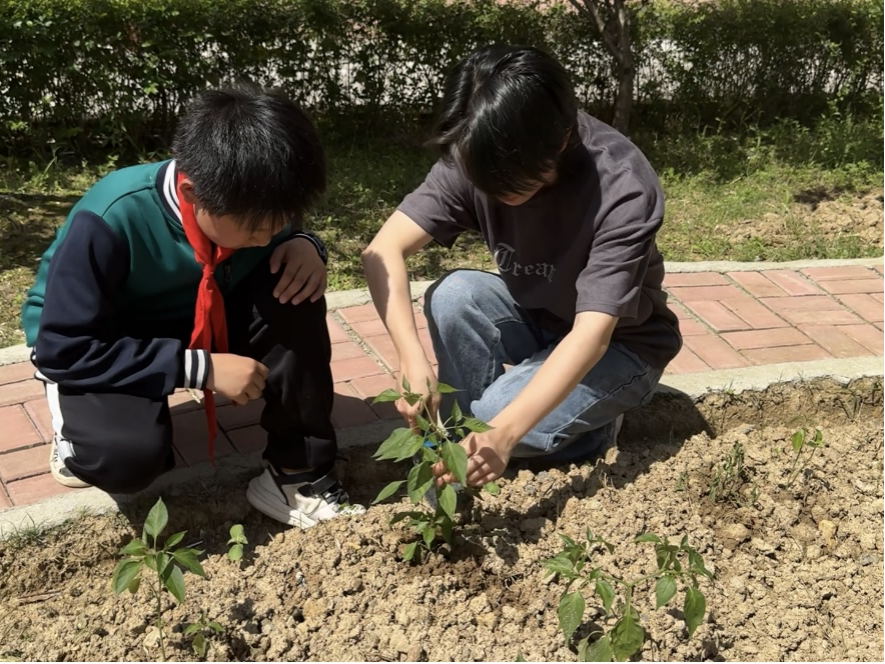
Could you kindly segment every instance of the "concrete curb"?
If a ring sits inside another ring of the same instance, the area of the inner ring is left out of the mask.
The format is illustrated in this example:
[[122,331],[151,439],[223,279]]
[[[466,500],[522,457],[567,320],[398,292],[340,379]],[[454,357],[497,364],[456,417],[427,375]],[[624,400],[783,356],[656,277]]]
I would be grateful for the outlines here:
[[[665,266],[668,273],[685,273],[714,272],[719,273],[756,271],[777,269],[794,270],[825,267],[863,266],[873,268],[885,264],[885,256],[872,258],[803,260],[784,262],[744,262],[722,261],[680,262],[667,262]],[[368,304],[372,301],[368,289],[363,288],[326,293],[327,304],[329,311]],[[0,349],[0,366],[27,361],[30,356],[30,350],[26,345],[23,344]],[[411,282],[411,295],[413,300],[420,298],[432,284],[432,280]]]
[[[246,477],[256,474],[260,466],[260,455],[256,453],[227,456],[219,460],[215,467],[208,463],[173,471],[163,476],[146,491],[132,496],[111,496],[94,488],[59,495],[29,506],[15,507],[0,511],[0,540],[27,531],[54,527],[79,514],[86,513],[94,514],[120,511],[122,507],[148,496],[155,496],[165,490],[210,480],[216,484],[244,484]],[[723,391],[739,392],[764,389],[779,383],[829,378],[845,383],[861,378],[883,376],[883,358],[875,356],[857,358],[822,360],[665,376],[657,392],[663,394],[684,394],[696,401],[711,393]],[[401,424],[397,419],[341,430],[339,434],[340,449],[377,444]]]

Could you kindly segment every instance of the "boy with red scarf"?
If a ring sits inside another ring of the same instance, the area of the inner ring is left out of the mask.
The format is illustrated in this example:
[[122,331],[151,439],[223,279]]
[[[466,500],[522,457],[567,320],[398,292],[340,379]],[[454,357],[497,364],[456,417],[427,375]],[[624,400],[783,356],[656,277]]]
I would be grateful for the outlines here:
[[50,462],[52,476],[67,487],[95,486],[110,493],[137,493],[174,465],[171,418],[167,398],[176,388],[187,387],[204,391],[211,446],[216,434],[214,392],[242,405],[263,396],[266,403],[260,422],[267,433],[264,471],[250,483],[246,496],[254,507],[281,522],[304,528],[340,515],[358,513],[335,478],[336,440],[331,418],[333,387],[330,366],[331,345],[325,321],[326,249],[318,237],[300,230],[303,214],[326,189],[325,157],[314,126],[298,106],[281,96],[246,87],[205,92],[194,102],[176,130],[172,160],[120,169],[99,181],[75,206],[42,259],[35,282],[23,306],[23,323],[38,377],[45,382],[55,433]]

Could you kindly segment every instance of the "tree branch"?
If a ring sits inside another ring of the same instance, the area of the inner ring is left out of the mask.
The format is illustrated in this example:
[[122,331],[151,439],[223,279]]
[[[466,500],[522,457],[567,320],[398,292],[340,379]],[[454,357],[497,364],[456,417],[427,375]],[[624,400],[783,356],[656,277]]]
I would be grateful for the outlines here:
[[[583,3],[578,0],[568,0],[577,9],[579,13],[585,13],[589,15],[609,51],[619,64],[623,64],[624,56],[618,43],[610,34],[606,29],[605,22],[599,12],[597,5],[598,0],[583,0]],[[611,10],[610,0],[601,0],[607,9]],[[623,5],[620,0],[614,0],[621,5],[618,9],[623,11]],[[621,18],[619,11],[616,15],[620,24]]]

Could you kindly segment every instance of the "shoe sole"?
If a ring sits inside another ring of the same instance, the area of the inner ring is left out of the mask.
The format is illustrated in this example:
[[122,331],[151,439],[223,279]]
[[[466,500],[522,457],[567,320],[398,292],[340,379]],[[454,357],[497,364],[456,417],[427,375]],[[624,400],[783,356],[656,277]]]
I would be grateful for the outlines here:
[[50,461],[49,466],[50,472],[54,480],[61,485],[70,488],[90,488],[92,485],[74,476],[67,476],[62,474],[56,469],[52,463],[52,461],[55,455],[54,450],[50,449]]

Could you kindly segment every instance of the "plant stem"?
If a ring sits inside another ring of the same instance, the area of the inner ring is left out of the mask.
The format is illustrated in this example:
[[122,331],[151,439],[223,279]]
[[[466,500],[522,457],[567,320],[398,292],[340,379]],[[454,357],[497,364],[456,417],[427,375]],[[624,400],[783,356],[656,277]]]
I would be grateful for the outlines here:
[[164,639],[162,615],[162,591],[160,573],[158,567],[157,574],[157,588],[156,592],[157,602],[157,624],[159,636],[159,640],[161,651],[161,655],[163,662],[167,661]]

